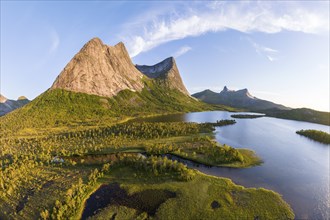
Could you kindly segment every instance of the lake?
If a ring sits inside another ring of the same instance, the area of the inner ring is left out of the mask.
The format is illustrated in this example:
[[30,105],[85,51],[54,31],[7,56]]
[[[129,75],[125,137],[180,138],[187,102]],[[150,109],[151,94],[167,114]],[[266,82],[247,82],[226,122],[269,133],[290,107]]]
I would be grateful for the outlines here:
[[[249,187],[262,187],[273,190],[283,195],[284,200],[288,202],[294,210],[297,219],[328,219],[330,206],[329,191],[329,146],[311,140],[295,133],[297,130],[306,129],[312,129],[321,130],[329,133],[330,127],[311,123],[267,117],[252,119],[235,119],[237,124],[217,128],[215,132],[215,137],[218,142],[222,144],[226,144],[236,148],[248,148],[253,150],[261,157],[264,162],[261,166],[243,169],[199,166],[193,166],[193,162],[187,164],[207,174],[222,177],[227,177],[237,184]],[[212,122],[223,119],[233,119],[229,116],[234,113],[219,111],[204,112],[169,115],[140,119],[139,120],[154,122],[171,122],[175,121],[194,122]]]

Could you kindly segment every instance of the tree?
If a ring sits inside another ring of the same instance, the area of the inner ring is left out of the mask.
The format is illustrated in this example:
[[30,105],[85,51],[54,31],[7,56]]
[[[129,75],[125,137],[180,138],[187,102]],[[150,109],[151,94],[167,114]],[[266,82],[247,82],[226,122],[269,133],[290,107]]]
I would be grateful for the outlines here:
[[41,219],[45,220],[49,219],[50,215],[49,217],[49,213],[47,209],[46,209],[40,213],[40,215]]

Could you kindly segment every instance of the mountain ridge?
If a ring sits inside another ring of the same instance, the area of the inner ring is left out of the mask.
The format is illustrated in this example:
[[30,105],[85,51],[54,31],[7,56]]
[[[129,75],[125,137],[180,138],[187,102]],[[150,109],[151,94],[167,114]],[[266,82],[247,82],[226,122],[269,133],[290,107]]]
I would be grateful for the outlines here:
[[248,89],[234,90],[229,90],[226,85],[223,90],[219,93],[214,92],[208,89],[198,93],[193,94],[192,96],[200,100],[210,104],[220,104],[237,108],[244,109],[248,111],[253,111],[266,114],[266,116],[300,121],[304,121],[313,123],[322,124],[330,126],[330,112],[324,112],[311,109],[307,108],[290,108],[283,105],[274,103],[269,101],[260,99],[254,96],[249,93]]
[[265,100],[260,99],[250,94],[247,88],[235,91],[236,90],[229,90],[226,85],[220,93],[213,92],[212,90],[205,90],[201,92],[193,94],[192,96],[205,102],[211,104],[219,104],[231,106],[237,108],[243,108],[256,111],[264,110],[269,109],[290,110],[291,108]]
[[0,116],[3,116],[13,111],[18,108],[19,108],[25,105],[30,102],[25,96],[21,96],[16,100],[9,99],[4,96],[1,93],[0,95]]

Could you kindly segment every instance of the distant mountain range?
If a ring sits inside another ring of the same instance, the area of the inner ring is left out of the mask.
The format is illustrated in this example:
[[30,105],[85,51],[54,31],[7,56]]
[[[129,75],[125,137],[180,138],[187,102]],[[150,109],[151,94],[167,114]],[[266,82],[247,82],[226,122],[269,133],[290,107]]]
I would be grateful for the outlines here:
[[248,111],[253,111],[257,112],[264,113],[268,116],[280,118],[296,120],[317,123],[321,124],[330,125],[330,113],[313,110],[314,109],[302,108],[294,109],[283,105],[274,103],[269,101],[260,99],[251,95],[247,89],[237,90],[230,90],[225,86],[223,90],[219,93],[214,92],[210,90],[205,90],[201,92],[193,94],[192,96],[200,100],[210,104],[219,104],[233,107]]
[[265,100],[260,99],[253,96],[249,93],[248,89],[244,89],[235,91],[236,90],[230,90],[225,86],[223,90],[219,93],[214,92],[210,90],[205,90],[201,92],[193,94],[192,96],[205,102],[211,104],[219,104],[226,105],[238,108],[249,109],[247,110],[257,111],[271,109],[286,110],[290,110],[291,108],[278,104]]
[[22,96],[21,96],[16,100],[12,100],[8,99],[2,95],[0,93],[0,116],[2,116],[16,109],[21,107],[30,102],[26,97]]

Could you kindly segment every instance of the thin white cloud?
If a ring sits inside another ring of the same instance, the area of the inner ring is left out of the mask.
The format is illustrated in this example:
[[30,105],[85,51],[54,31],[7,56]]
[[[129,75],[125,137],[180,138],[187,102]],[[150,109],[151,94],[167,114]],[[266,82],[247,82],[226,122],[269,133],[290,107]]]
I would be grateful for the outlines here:
[[122,36],[130,36],[123,39],[128,47],[129,52],[132,57],[168,42],[193,36],[198,36],[210,32],[216,32],[231,29],[246,33],[253,32],[276,33],[285,30],[309,33],[327,33],[329,30],[329,13],[325,11],[313,11],[304,6],[289,2],[280,3],[264,2],[238,2],[221,2],[221,4],[211,3],[205,7],[200,4],[191,4],[186,7],[177,8],[170,12],[166,15],[161,15],[150,20],[143,19],[139,24],[139,29],[135,26],[131,28],[125,27],[128,32],[122,34]]
[[275,58],[269,55],[266,55],[267,59],[272,62],[276,60],[278,59],[276,58]]
[[177,58],[183,55],[191,50],[192,50],[192,48],[188,46],[184,46],[182,47],[177,51],[175,52],[173,56],[176,58]]
[[271,62],[278,60],[278,58],[277,56],[279,52],[278,50],[263,46],[263,45],[258,44],[251,39],[252,38],[247,38],[247,39],[253,47],[258,54],[265,57]]
[[51,54],[55,52],[58,48],[60,43],[60,39],[58,34],[56,30],[55,29],[51,29],[50,34],[51,45],[49,49],[49,54]]

